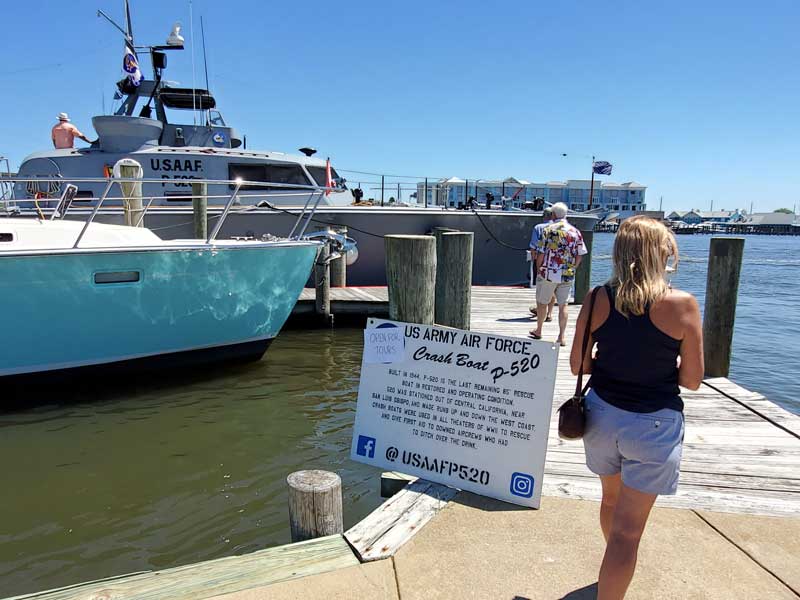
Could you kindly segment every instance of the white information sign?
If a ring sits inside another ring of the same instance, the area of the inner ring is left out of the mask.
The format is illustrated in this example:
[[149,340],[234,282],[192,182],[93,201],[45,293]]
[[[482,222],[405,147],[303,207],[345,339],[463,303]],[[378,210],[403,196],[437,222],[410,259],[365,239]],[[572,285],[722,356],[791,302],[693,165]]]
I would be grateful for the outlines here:
[[365,341],[351,454],[353,460],[396,471],[521,505],[539,508],[559,348],[549,342],[375,319],[370,319],[364,333]]

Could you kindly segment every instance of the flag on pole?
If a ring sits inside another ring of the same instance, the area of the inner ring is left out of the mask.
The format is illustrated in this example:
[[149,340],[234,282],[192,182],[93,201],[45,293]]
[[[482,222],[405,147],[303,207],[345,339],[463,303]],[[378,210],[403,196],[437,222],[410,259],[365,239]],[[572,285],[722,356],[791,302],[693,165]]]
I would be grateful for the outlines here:
[[137,56],[134,50],[130,44],[126,42],[125,47],[125,52],[123,60],[123,69],[132,85],[139,87],[142,77],[142,75],[140,70]]
[[326,160],[326,181],[325,188],[326,186],[325,196],[329,195],[333,187],[333,182],[331,174],[331,170],[330,161],[328,157]]
[[612,172],[612,164],[606,161],[594,161],[592,167],[593,173],[597,174],[606,175],[610,175]]

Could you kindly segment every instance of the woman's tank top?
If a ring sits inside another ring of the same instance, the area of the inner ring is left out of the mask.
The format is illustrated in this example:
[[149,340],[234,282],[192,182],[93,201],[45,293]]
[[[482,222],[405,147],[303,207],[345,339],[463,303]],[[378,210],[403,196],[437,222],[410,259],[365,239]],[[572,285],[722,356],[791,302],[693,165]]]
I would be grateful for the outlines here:
[[679,394],[677,362],[681,341],[671,337],[657,328],[650,319],[649,308],[644,315],[625,317],[615,309],[615,290],[607,283],[604,287],[609,297],[610,309],[608,318],[592,335],[598,347],[592,370],[590,385],[603,400],[619,408],[634,412],[647,413],[666,408],[683,411],[683,403]]

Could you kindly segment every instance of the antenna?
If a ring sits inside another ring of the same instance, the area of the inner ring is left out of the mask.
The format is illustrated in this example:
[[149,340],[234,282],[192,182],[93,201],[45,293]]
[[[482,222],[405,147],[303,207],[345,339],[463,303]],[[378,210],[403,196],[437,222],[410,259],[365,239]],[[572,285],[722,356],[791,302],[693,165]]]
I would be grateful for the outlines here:
[[208,70],[207,66],[206,43],[205,45],[204,27],[203,16],[201,15],[200,19],[201,29],[201,33],[203,52],[204,65],[205,75],[205,84],[206,90],[209,90]]
[[193,124],[197,125],[196,105],[195,60],[193,28],[193,5],[192,0],[189,0],[190,22],[190,27],[192,67],[192,96],[193,120]]
[[132,26],[132,22],[130,12],[129,0],[125,0],[125,6],[126,24],[127,36],[132,43],[133,39]]
[[129,37],[129,33],[119,25],[112,19],[101,10],[98,9],[97,14],[98,18],[102,16],[104,18],[115,27],[128,39]]

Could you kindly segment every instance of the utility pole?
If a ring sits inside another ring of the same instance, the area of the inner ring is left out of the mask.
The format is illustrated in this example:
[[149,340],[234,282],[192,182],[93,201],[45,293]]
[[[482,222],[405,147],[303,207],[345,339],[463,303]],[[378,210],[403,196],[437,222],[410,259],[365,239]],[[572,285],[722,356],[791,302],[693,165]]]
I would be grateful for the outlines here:
[[659,208],[659,212],[663,212],[663,196],[664,195],[660,196]]

